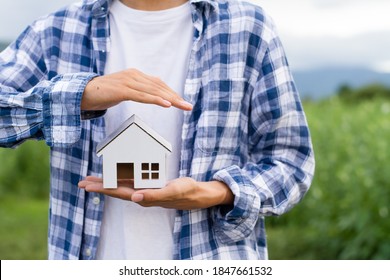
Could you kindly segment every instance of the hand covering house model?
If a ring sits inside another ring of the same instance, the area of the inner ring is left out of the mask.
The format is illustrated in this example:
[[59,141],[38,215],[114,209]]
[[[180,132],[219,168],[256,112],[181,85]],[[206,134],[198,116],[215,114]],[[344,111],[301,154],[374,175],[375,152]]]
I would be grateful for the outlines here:
[[133,115],[128,119],[116,130],[100,143],[97,147],[97,156],[103,156],[103,184],[104,188],[118,188],[117,179],[127,179],[134,180],[134,188],[162,188],[166,183],[166,158],[168,154],[172,152],[171,144],[153,130],[136,115]]

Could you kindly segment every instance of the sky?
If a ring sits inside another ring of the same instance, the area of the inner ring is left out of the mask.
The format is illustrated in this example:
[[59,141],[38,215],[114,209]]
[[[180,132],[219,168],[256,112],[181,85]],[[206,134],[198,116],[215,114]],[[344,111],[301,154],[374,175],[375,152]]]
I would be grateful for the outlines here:
[[250,2],[261,5],[274,20],[276,24],[293,68],[304,69],[331,66],[358,67],[364,67],[390,73],[390,20],[389,16],[390,6],[390,0],[292,0],[254,0]]
[[[390,10],[390,0],[384,0],[254,0],[247,0],[263,7],[274,20],[287,54],[291,67],[296,70],[339,66],[344,67],[361,67],[374,69],[383,72],[390,73],[390,20],[388,14]],[[72,2],[76,0],[36,0],[32,1],[20,0],[0,0],[0,40],[11,41],[30,23],[38,17]]]

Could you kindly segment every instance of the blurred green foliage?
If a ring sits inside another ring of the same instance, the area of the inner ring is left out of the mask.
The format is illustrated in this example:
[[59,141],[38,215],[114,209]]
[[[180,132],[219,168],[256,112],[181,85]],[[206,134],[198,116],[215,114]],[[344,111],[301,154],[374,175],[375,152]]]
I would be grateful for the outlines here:
[[0,259],[5,260],[28,260],[47,259],[47,246],[48,204],[48,200],[18,198],[16,197],[0,197]]
[[280,217],[272,217],[267,220],[268,228],[272,229],[273,237],[269,232],[270,252],[270,257],[280,259],[390,259],[390,240],[389,236],[390,228],[389,216],[390,200],[390,174],[389,170],[390,149],[389,145],[390,133],[390,98],[377,97],[365,102],[350,103],[342,97],[337,96],[321,102],[304,104],[312,136],[316,160],[316,170],[314,179],[311,189],[301,203],[289,213]]
[[377,98],[390,99],[390,88],[387,87],[381,84],[373,83],[374,84],[369,84],[359,88],[355,89],[346,84],[340,86],[337,95],[343,100],[347,102],[358,102],[376,99]]
[[16,195],[19,197],[48,198],[49,192],[49,149],[43,141],[27,141],[17,148],[15,149],[0,149],[0,196]]
[[[359,89],[346,88],[350,93],[339,93],[331,98],[321,101],[304,103],[304,107],[310,127],[316,159],[316,171],[312,187],[301,203],[288,213],[280,217],[267,217],[267,228],[269,247],[269,255],[271,259],[390,259],[390,212],[390,175],[389,168],[390,150],[389,146],[390,132],[390,93],[384,94],[382,89],[389,90],[381,86],[372,85]],[[43,142],[28,141],[15,150],[7,149],[0,149],[0,244],[0,258],[27,259],[44,258],[46,250],[47,208],[49,185],[49,150]],[[37,200],[36,204],[25,198],[31,197]]]

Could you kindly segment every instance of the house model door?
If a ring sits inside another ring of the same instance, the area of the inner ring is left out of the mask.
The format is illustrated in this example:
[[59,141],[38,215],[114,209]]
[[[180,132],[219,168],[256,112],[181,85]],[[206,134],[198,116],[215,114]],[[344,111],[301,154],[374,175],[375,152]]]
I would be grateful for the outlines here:
[[134,180],[134,163],[117,163],[117,179],[120,180]]

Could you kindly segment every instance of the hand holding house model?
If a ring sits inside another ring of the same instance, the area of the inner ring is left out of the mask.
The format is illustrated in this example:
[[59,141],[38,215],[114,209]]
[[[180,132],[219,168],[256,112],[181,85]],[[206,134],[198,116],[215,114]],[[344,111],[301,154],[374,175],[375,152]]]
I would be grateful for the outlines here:
[[99,144],[97,148],[97,156],[103,156],[103,188],[118,188],[117,183],[118,179],[128,179],[134,181],[134,188],[138,189],[143,188],[162,188],[166,183],[167,166],[166,161],[167,155],[172,152],[171,144],[162,137],[145,123],[137,115],[133,115],[122,124],[122,125]]

